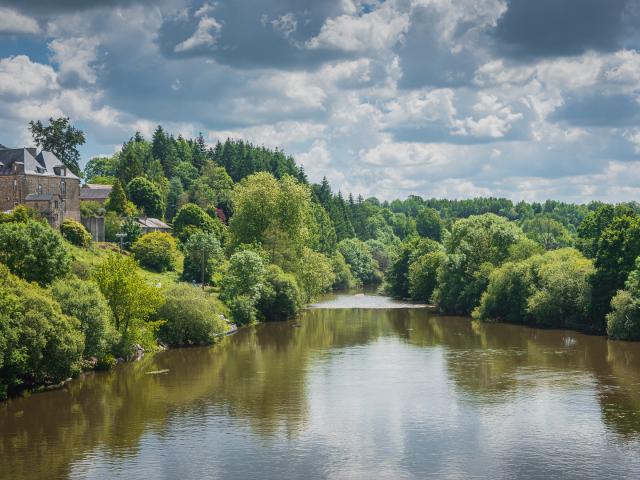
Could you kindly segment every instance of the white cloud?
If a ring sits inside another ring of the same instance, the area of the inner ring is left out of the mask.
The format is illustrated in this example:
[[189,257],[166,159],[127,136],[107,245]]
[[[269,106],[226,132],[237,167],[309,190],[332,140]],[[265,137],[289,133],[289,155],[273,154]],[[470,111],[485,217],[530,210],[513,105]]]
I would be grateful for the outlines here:
[[57,90],[59,87],[56,73],[52,67],[33,62],[26,55],[19,55],[0,59],[0,95],[31,96],[38,95],[53,90]]
[[5,7],[0,7],[0,33],[15,34],[29,34],[34,35],[39,34],[41,30],[36,20],[32,18]]
[[211,47],[215,45],[218,39],[222,29],[222,25],[214,18],[205,15],[199,20],[197,28],[193,35],[185,40],[179,43],[174,48],[175,53],[183,53],[198,48],[207,47]]
[[96,59],[96,52],[99,42],[97,38],[77,37],[79,38],[54,39],[47,45],[52,53],[52,59],[58,66],[58,72],[63,79],[68,77],[75,76],[82,81],[92,84],[96,82],[96,73],[93,68],[93,64]]

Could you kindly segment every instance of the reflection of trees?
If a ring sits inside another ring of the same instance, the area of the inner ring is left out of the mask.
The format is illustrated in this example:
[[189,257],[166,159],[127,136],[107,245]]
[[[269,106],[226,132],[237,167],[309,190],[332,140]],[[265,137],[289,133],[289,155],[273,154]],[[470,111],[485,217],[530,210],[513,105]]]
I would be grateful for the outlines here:
[[[552,388],[576,388],[575,379],[586,374],[594,377],[605,424],[612,430],[625,436],[640,436],[640,345],[581,335],[573,332],[531,329],[519,326],[472,322],[465,318],[433,316],[424,310],[314,310],[306,312],[299,329],[288,323],[276,323],[245,329],[214,347],[173,350],[119,368],[114,372],[86,376],[69,384],[65,390],[37,395],[0,404],[0,478],[36,478],[67,477],[70,464],[99,447],[115,457],[127,455],[139,448],[140,438],[149,431],[161,436],[166,435],[173,420],[180,421],[181,416],[202,417],[212,414],[229,415],[245,423],[261,436],[271,436],[278,432],[293,436],[303,428],[308,414],[306,385],[308,372],[316,360],[338,349],[368,344],[382,337],[393,336],[408,344],[442,349],[450,378],[466,400],[477,402],[499,402],[507,400],[519,390],[547,383]],[[147,371],[170,369],[167,375],[146,375]]]

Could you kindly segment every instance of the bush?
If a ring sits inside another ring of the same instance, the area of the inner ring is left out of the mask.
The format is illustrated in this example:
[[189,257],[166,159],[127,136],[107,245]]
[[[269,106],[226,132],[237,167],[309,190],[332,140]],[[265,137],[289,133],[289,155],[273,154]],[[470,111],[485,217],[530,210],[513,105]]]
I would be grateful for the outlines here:
[[84,346],[84,341],[78,320],[63,314],[59,305],[41,290],[11,274],[5,266],[0,265],[0,398],[4,398],[15,388],[49,382],[59,382],[79,372]]
[[443,251],[439,251],[429,253],[420,257],[410,264],[408,276],[409,284],[409,297],[414,300],[426,301],[430,301],[433,293],[437,285],[437,272],[439,267],[443,264],[447,257]]
[[44,285],[67,273],[70,265],[70,258],[60,234],[46,224],[33,220],[29,220],[23,223],[12,223],[0,224],[0,262],[6,265],[11,272],[29,281],[34,281]]
[[82,224],[72,219],[65,219],[61,226],[61,232],[63,237],[71,243],[77,246],[84,247],[88,247],[92,240],[92,236],[91,235]]
[[294,267],[295,275],[302,292],[304,301],[307,302],[311,301],[321,294],[329,291],[334,282],[335,278],[330,260],[324,255],[305,247],[301,252],[300,257]]
[[79,320],[81,329],[84,335],[85,345],[84,356],[89,357],[94,356],[100,358],[107,354],[118,341],[118,334],[114,327],[108,304],[97,286],[94,282],[75,279],[67,279],[54,282],[52,286],[52,296],[60,305],[62,312]]
[[213,343],[217,335],[223,334],[227,329],[227,324],[220,316],[221,311],[214,297],[188,284],[178,284],[170,288],[166,293],[165,303],[159,308],[156,317],[165,321],[159,329],[159,335],[160,339],[170,345],[191,345],[196,344],[200,345]]
[[229,310],[234,322],[240,325],[247,325],[255,323],[257,320],[257,311],[255,305],[256,302],[254,298],[246,295],[241,295],[228,301]]
[[103,205],[96,201],[80,201],[80,207],[81,217],[101,217],[105,215],[106,211]]
[[105,214],[105,240],[108,242],[116,242],[119,240],[115,235],[121,231],[121,226],[122,222],[118,214],[112,211],[110,211]]
[[157,272],[174,271],[178,255],[177,245],[175,239],[169,234],[162,232],[152,232],[143,235],[132,245],[131,250],[135,259],[144,267]]
[[267,270],[263,286],[257,306],[264,320],[287,320],[298,315],[302,306],[302,295],[296,279],[293,275],[284,273],[281,268],[275,265],[270,265]]

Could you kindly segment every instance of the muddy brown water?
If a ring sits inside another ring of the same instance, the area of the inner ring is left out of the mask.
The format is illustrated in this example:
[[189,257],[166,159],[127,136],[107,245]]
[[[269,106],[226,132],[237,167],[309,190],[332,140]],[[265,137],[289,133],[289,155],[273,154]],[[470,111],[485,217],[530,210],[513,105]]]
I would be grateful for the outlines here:
[[105,373],[89,374],[71,382],[63,389],[0,403],[0,479],[127,479],[138,478],[189,479],[388,478],[601,479],[640,478],[640,345],[566,331],[533,329],[520,326],[478,323],[465,318],[439,316],[423,309],[374,296],[337,296],[306,311],[297,323],[271,323],[245,329],[214,347],[170,350]]

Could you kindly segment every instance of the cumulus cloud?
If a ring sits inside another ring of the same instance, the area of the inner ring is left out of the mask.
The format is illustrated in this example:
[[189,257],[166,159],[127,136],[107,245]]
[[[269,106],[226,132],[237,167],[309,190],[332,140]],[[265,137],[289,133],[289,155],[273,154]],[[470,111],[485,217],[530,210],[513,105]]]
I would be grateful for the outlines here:
[[62,1],[55,10],[49,2],[7,0],[0,16],[0,35],[10,33],[0,47],[0,127],[3,144],[28,143],[28,120],[68,114],[88,134],[83,156],[112,152],[137,130],[149,136],[157,124],[189,137],[202,131],[210,143],[232,136],[286,151],[298,159],[313,182],[327,176],[336,190],[389,199],[410,194],[463,198],[478,195],[501,195],[516,199],[541,200],[551,197],[574,201],[597,199],[625,200],[637,198],[640,158],[640,69],[638,0],[579,0],[529,2],[524,0],[325,0],[263,0],[216,1],[184,0],[93,2]]
[[0,35],[5,34],[29,34],[34,35],[40,33],[40,28],[37,21],[30,17],[8,8],[0,7]]

